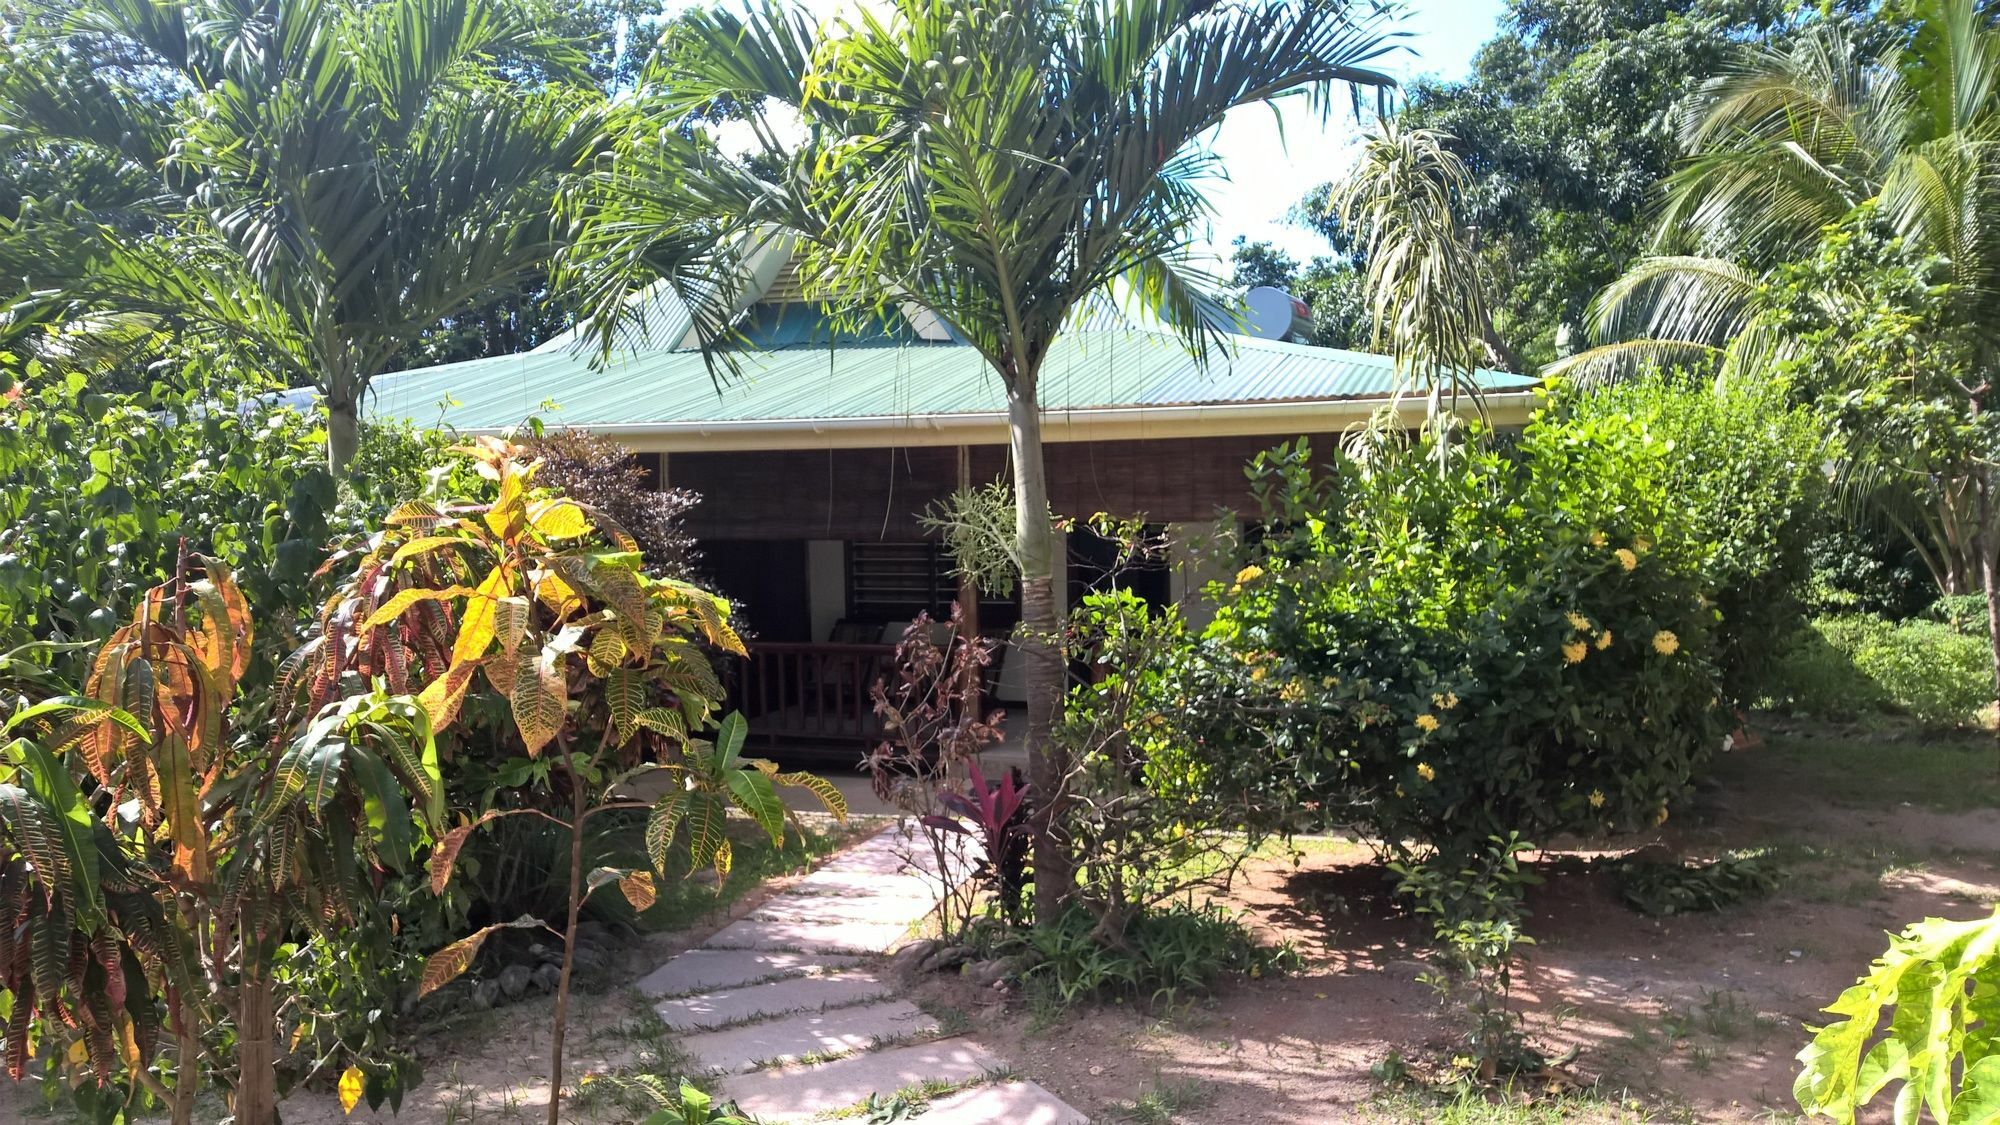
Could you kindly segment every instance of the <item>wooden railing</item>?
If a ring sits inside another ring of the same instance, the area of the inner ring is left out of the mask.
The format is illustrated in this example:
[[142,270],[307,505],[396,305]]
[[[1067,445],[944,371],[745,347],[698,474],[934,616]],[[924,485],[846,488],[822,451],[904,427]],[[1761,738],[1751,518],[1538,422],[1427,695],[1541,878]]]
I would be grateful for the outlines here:
[[753,740],[761,738],[771,745],[827,743],[865,745],[880,737],[881,723],[874,713],[870,689],[892,669],[894,645],[829,643],[752,642],[746,658],[736,663],[730,683],[730,706],[745,714]]

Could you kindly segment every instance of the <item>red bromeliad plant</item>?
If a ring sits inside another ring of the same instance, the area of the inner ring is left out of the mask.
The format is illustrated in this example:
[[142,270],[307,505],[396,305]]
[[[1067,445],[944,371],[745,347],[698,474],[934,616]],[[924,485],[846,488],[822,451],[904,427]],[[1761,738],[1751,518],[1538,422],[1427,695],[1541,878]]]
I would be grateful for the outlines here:
[[[235,696],[253,640],[249,608],[226,569],[211,560],[183,558],[174,579],[145,595],[131,623],[115,632],[98,652],[82,697],[60,697],[23,709],[7,725],[18,736],[0,755],[0,983],[11,1005],[7,1048],[10,1073],[18,1080],[38,1045],[45,1059],[63,1058],[81,1111],[107,1121],[145,1089],[167,1104],[176,1125],[190,1121],[205,1059],[227,1083],[238,1125],[274,1125],[277,1091],[272,958],[295,924],[326,932],[352,920],[379,872],[411,863],[419,835],[442,827],[443,793],[428,718],[412,699],[367,690],[262,729]],[[234,1059],[216,1058],[213,1029],[233,1027]],[[156,1057],[163,1015],[174,1047],[170,1060]]]
[[[485,809],[444,833],[429,861],[433,888],[441,893],[471,832],[504,816],[538,816],[562,826],[570,837],[569,895],[552,1041],[549,1123],[557,1122],[575,931],[584,902],[595,891],[615,884],[637,910],[650,906],[682,828],[693,860],[727,874],[733,853],[725,828],[730,808],[744,812],[778,844],[789,816],[776,786],[806,787],[843,820],[845,801],[825,780],[739,757],[745,732],[741,716],[729,716],[712,745],[692,736],[711,723],[723,694],[706,646],[742,655],[725,601],[688,583],[647,575],[635,543],[603,513],[566,497],[541,494],[533,484],[538,465],[509,443],[483,438],[465,449],[498,492],[492,501],[404,505],[356,561],[356,573],[324,608],[317,636],[284,671],[285,681],[306,684],[307,705],[379,676],[395,690],[414,690],[437,729],[472,727],[464,704],[479,684],[504,705],[510,721],[483,734],[527,758],[523,775],[538,780],[562,815],[535,805]],[[585,869],[585,827],[596,815],[622,808],[651,808],[644,838],[653,870]],[[421,989],[432,992],[463,972],[495,929],[546,924],[528,917],[488,926],[432,956]],[[666,775],[660,797],[636,800],[632,784],[647,773]]]

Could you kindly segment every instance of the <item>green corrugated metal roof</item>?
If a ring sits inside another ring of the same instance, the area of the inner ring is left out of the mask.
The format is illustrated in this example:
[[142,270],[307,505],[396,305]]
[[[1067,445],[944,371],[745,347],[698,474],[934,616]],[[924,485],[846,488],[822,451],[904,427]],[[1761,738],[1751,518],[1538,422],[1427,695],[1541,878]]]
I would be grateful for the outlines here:
[[[876,343],[784,348],[742,355],[742,377],[718,388],[698,352],[661,349],[622,354],[594,371],[589,352],[543,352],[468,361],[377,377],[365,415],[476,430],[507,429],[534,415],[554,424],[584,427],[673,422],[747,422],[994,413],[1006,410],[1001,383],[972,348],[954,343]],[[1062,335],[1044,368],[1040,399],[1048,411],[1120,407],[1347,400],[1389,396],[1395,389],[1394,365],[1385,356],[1239,337],[1204,370],[1167,333],[1138,329],[1081,329]],[[1537,385],[1533,378],[1484,370],[1480,380],[1492,390],[1519,390]]]

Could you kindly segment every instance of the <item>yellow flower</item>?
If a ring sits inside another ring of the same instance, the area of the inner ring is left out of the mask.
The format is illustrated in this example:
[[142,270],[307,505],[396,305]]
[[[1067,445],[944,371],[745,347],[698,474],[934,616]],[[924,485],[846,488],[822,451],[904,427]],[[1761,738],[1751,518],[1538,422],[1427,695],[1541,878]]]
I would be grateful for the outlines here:
[[1568,622],[1579,632],[1589,632],[1594,627],[1588,617],[1573,611],[1567,614]]
[[1654,820],[1654,824],[1656,827],[1664,825],[1667,822],[1669,815],[1667,807],[1663,804],[1659,809]]
[[1306,694],[1306,687],[1302,680],[1295,679],[1287,682],[1280,690],[1279,695],[1280,699],[1289,703],[1296,703],[1302,701]]
[[1405,791],[1402,786],[1398,785],[1395,790],[1395,796],[1398,798],[1404,798],[1406,795]]
[[1562,646],[1562,650],[1566,664],[1574,664],[1581,662],[1587,654],[1589,648],[1581,641],[1573,641]]
[[1451,692],[1447,692],[1440,694],[1433,694],[1432,699],[1433,704],[1442,710],[1450,710],[1456,707],[1459,701],[1455,694]]
[[1613,553],[1618,560],[1623,570],[1629,572],[1635,569],[1638,561],[1637,556],[1631,549],[1621,548]]
[[1251,582],[1265,573],[1262,567],[1253,564],[1242,568],[1235,577],[1235,582],[1240,585]]
[[1252,669],[1250,678],[1254,681],[1261,681],[1265,678],[1267,670],[1263,667],[1259,666]]
[[1607,798],[1601,790],[1595,789],[1590,794],[1588,799],[1591,807],[1595,809],[1600,809],[1605,805]]
[[1600,531],[1592,533],[1589,540],[1591,546],[1596,547],[1602,547],[1606,545],[1607,539],[1603,532]]
[[1322,680],[1322,687],[1330,689],[1336,687],[1339,681],[1335,676],[1325,676]]
[[1655,634],[1652,640],[1652,648],[1661,655],[1673,655],[1678,649],[1680,644],[1676,635],[1672,631],[1662,630]]
[[1638,553],[1643,553],[1649,550],[1652,545],[1652,541],[1648,538],[1643,536],[1637,536],[1633,542],[1633,547]]
[[1596,647],[1600,650],[1606,649],[1613,643],[1613,635],[1610,630],[1606,630],[1600,634],[1596,640]]
[[1440,724],[1436,717],[1428,713],[1421,713],[1414,720],[1416,726],[1421,730],[1428,733],[1437,730]]
[[1416,768],[1417,775],[1427,782],[1434,780],[1435,776],[1435,770],[1427,763],[1419,763]]

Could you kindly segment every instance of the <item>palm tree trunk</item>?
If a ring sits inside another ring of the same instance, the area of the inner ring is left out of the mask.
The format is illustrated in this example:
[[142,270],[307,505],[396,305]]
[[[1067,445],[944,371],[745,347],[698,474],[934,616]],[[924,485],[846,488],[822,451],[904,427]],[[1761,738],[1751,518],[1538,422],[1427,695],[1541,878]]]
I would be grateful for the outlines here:
[[1033,856],[1036,924],[1053,926],[1075,880],[1061,835],[1062,804],[1069,768],[1066,752],[1051,738],[1063,687],[1063,669],[1057,641],[1060,626],[1054,584],[1055,535],[1051,523],[1041,433],[1041,415],[1032,379],[1015,379],[1009,393],[1010,444],[1016,499],[1016,551],[1021,572],[1021,627],[1014,642],[1017,654],[1025,660],[1026,738],[1030,778],[1036,790]]
[[335,478],[344,477],[358,450],[360,427],[357,406],[352,402],[339,402],[329,399],[326,404],[328,436],[327,440],[328,468]]

